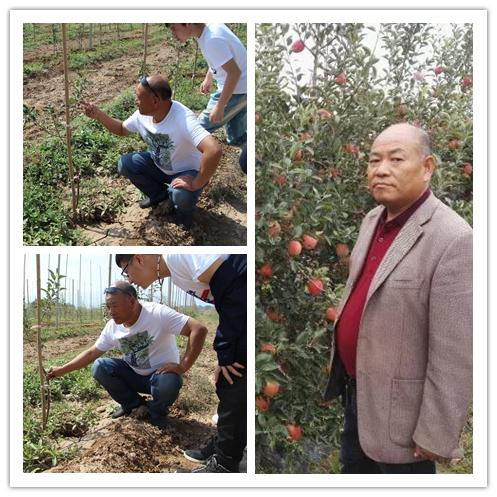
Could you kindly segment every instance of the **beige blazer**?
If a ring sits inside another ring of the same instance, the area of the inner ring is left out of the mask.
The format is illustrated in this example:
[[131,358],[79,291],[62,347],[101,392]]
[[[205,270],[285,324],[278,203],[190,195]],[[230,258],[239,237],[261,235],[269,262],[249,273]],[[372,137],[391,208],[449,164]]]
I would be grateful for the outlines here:
[[[406,463],[415,461],[413,454],[414,443],[439,455],[450,458],[462,457],[459,440],[472,398],[472,230],[466,222],[432,194],[418,209],[402,228],[381,263],[371,284],[360,325],[357,349],[357,393],[359,437],[362,449],[374,461],[389,463]],[[362,223],[357,242],[351,254],[350,273],[340,307],[338,318],[360,273],[376,226],[383,207],[379,206],[368,213]],[[330,399],[336,377],[337,361],[332,346],[332,370],[326,396]]]

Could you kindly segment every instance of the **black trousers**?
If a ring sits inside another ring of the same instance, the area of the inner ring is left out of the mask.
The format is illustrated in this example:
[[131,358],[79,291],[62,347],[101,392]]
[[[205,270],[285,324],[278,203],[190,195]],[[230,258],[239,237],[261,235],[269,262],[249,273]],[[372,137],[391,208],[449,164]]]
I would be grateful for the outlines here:
[[226,381],[224,377],[220,377],[216,385],[216,392],[219,398],[218,415],[217,434],[215,446],[215,450],[218,462],[234,473],[239,471],[239,464],[243,457],[243,453],[246,445],[247,435],[247,379],[245,371],[243,377],[239,378],[232,376],[234,382],[232,386]]
[[[214,343],[219,365],[224,366],[237,362],[246,367],[247,363],[247,322],[246,255],[231,255],[218,269],[211,280],[210,285],[219,317],[219,323]],[[247,390],[246,369],[239,370],[243,374],[241,378],[231,375],[233,382],[231,386],[221,373],[216,386],[216,392],[219,399],[217,431],[215,446],[215,451],[218,462],[231,471],[238,473],[247,439]]]
[[342,473],[347,474],[432,474],[436,473],[436,467],[434,462],[426,460],[417,462],[400,464],[382,463],[374,461],[365,454],[360,446],[359,439],[357,417],[357,394],[355,380],[349,379],[346,387],[344,396],[345,418],[344,429],[341,435],[340,461],[342,464]]

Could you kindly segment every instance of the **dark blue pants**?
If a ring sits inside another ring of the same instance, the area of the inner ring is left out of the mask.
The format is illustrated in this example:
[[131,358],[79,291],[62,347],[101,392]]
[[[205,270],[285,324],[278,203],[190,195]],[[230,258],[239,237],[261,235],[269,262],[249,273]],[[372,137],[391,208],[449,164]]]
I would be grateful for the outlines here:
[[[247,261],[246,255],[231,255],[218,269],[211,280],[210,285],[219,317],[219,323],[214,343],[219,365],[228,365],[237,362],[246,367],[247,363],[247,303],[246,271]],[[233,472],[237,472],[246,445],[247,435],[246,427],[247,421],[247,370],[242,369],[243,378],[231,376],[234,382],[231,386],[221,374],[216,385],[216,391],[219,400],[216,445],[215,451],[219,462]]]
[[136,152],[122,155],[118,163],[118,171],[121,175],[126,177],[144,194],[149,197],[152,202],[157,203],[170,198],[174,205],[175,211],[180,218],[191,219],[197,202],[202,190],[202,188],[193,192],[184,189],[167,187],[164,183],[169,183],[179,176],[196,176],[199,172],[195,170],[184,171],[173,175],[167,175],[156,166],[149,152]]
[[167,415],[168,409],[176,399],[182,386],[182,378],[175,373],[153,374],[145,376],[136,373],[124,360],[116,358],[98,358],[92,366],[93,377],[106,389],[110,396],[126,410],[130,410],[140,405],[141,401],[139,393],[151,394],[153,399],[146,403],[152,420],[161,420]]
[[344,397],[345,417],[344,429],[341,435],[341,440],[340,461],[342,464],[342,473],[347,474],[432,474],[436,473],[436,467],[434,462],[428,460],[410,463],[398,464],[382,463],[374,461],[365,454],[360,446],[359,439],[357,417],[357,399],[355,381],[349,379]]

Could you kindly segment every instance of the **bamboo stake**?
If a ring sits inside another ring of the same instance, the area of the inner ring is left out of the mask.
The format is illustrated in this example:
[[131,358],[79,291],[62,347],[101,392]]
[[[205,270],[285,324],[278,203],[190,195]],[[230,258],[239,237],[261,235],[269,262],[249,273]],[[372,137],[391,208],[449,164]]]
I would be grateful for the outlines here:
[[[26,308],[26,286],[27,285],[23,284],[23,309],[25,312]],[[26,272],[26,254],[24,254],[23,269],[23,281],[25,284],[26,280],[25,276]]]
[[69,95],[69,79],[67,53],[67,44],[66,23],[62,24],[63,44],[64,79],[65,83],[65,105],[66,127],[66,140],[68,160],[69,175],[71,183],[72,199],[72,220],[74,224],[76,221],[76,211],[77,207],[75,186],[74,181],[74,175],[72,159],[71,138],[72,132],[70,122]]
[[111,281],[112,267],[112,254],[109,254],[109,260],[108,277],[108,287],[112,286],[111,285]]
[[40,379],[40,389],[42,409],[42,429],[45,429],[48,415],[47,410],[47,402],[45,384],[45,372],[43,367],[42,354],[41,331],[42,327],[41,322],[41,292],[40,259],[40,255],[37,253],[36,258],[37,291],[37,341],[38,363],[38,368]]
[[[57,284],[56,305],[55,311],[56,317],[56,329],[59,329],[59,317],[60,307],[59,303],[60,297],[60,284],[59,286],[60,279],[58,279]],[[59,278],[60,274],[60,254],[58,254],[57,271],[57,278]]]
[[148,23],[145,23],[144,28],[144,49],[143,68],[143,72],[145,73],[147,72],[146,68],[146,64],[148,45]]

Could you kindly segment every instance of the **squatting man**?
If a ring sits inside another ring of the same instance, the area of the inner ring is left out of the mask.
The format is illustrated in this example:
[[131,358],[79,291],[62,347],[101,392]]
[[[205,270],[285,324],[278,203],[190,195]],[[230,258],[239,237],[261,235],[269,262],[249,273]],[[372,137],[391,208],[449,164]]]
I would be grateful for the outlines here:
[[[55,378],[85,367],[93,362],[92,371],[93,376],[107,391],[120,407],[112,413],[112,419],[130,414],[132,410],[142,405],[146,405],[151,423],[161,429],[166,428],[168,410],[177,398],[183,382],[182,377],[194,364],[203,347],[208,328],[198,321],[161,304],[139,301],[134,287],[127,282],[117,281],[114,285],[105,290],[105,302],[110,318],[94,345],[62,366],[49,368],[48,378]],[[181,360],[175,339],[179,334],[188,338],[186,349]],[[103,354],[112,349],[119,349],[123,354],[123,358],[100,358]],[[149,394],[152,398],[146,402],[141,394]]]
[[160,75],[142,76],[135,90],[137,110],[123,122],[108,115],[94,104],[82,101],[83,110],[87,116],[98,121],[113,134],[123,137],[137,131],[148,146],[147,152],[135,152],[122,155],[118,163],[118,172],[128,178],[145,196],[139,203],[141,208],[155,207],[162,202],[166,202],[165,211],[173,209],[175,222],[182,225],[187,229],[191,228],[194,210],[202,190],[208,183],[218,166],[222,153],[222,148],[215,138],[199,124],[193,112],[181,103],[172,99],[172,92],[168,81]]

